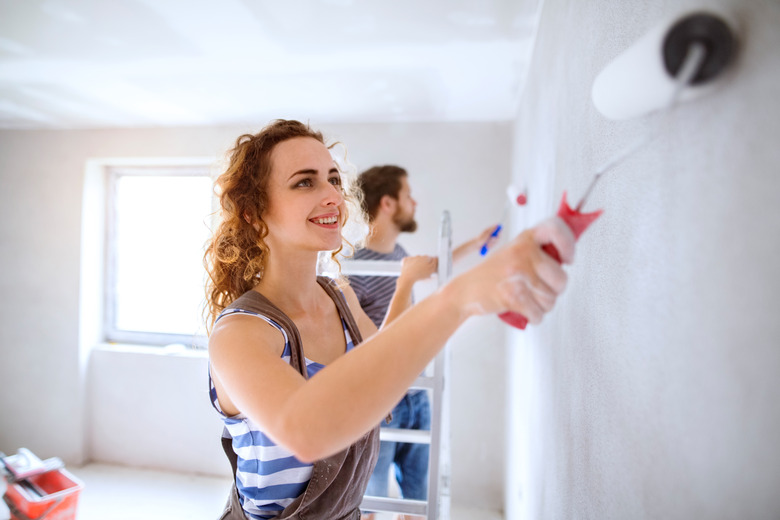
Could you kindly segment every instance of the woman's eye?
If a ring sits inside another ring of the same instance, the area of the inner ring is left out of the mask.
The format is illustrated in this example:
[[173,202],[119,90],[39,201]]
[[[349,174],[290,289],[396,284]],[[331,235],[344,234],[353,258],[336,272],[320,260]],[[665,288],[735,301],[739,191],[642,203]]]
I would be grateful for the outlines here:
[[341,186],[342,182],[340,177],[333,177],[329,179],[329,181],[330,183],[336,186]]
[[311,187],[312,185],[312,183],[310,179],[304,179],[296,183],[295,187]]

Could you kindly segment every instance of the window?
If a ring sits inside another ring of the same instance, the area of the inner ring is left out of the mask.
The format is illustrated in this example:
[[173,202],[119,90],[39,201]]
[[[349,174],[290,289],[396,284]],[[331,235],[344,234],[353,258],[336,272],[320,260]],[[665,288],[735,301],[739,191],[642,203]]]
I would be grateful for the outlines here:
[[108,167],[107,172],[107,205],[105,275],[104,337],[106,341],[158,345],[181,343],[189,347],[205,347],[205,327],[203,321],[204,288],[206,276],[202,261],[205,244],[211,233],[211,222],[214,211],[212,181],[208,166],[183,167],[173,166],[140,166],[136,167]]

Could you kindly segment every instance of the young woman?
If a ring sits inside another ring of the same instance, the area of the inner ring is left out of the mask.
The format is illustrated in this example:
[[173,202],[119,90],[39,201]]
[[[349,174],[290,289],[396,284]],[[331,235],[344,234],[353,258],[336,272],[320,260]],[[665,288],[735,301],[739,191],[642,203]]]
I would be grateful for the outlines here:
[[210,280],[207,291],[210,320],[215,320],[209,339],[211,400],[225,422],[223,445],[234,468],[235,484],[223,518],[301,518],[344,519],[359,518],[359,504],[376,460],[379,424],[458,327],[471,315],[516,311],[538,324],[565,286],[567,276],[559,264],[542,252],[540,245],[552,241],[567,264],[573,259],[574,237],[563,223],[553,218],[524,233],[399,316],[378,332],[346,282],[337,283],[315,275],[319,251],[338,251],[342,245],[342,228],[348,217],[340,173],[321,134],[296,121],[277,120],[255,135],[241,135],[232,151],[228,168],[217,181],[223,220],[210,243],[205,258]]

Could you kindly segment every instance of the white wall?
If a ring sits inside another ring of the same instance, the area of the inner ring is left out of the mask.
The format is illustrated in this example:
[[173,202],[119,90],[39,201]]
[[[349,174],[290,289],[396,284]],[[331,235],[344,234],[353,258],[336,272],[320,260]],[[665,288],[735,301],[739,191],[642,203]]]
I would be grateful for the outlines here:
[[570,283],[555,312],[539,327],[531,329],[510,351],[512,370],[524,384],[515,386],[510,403],[511,452],[507,496],[508,518],[537,519],[617,518],[712,519],[780,517],[780,405],[780,326],[779,322],[780,190],[780,100],[780,5],[773,1],[596,1],[548,0],[544,4],[533,60],[517,120],[513,162],[515,178],[529,181],[529,221],[554,213],[563,189],[578,199],[595,169],[653,127],[656,115],[619,122],[605,120],[590,103],[590,88],[597,73],[614,57],[661,20],[686,7],[723,6],[734,10],[743,32],[739,61],[712,95],[681,105],[662,127],[662,137],[603,179],[587,205],[606,212],[580,240],[575,265],[569,269]]
[[[71,465],[94,460],[224,475],[228,469],[218,442],[220,425],[208,402],[204,358],[148,355],[100,350],[90,352],[94,330],[81,330],[87,352],[79,353],[79,304],[82,202],[92,200],[82,194],[87,159],[111,157],[168,157],[221,156],[242,132],[259,130],[255,128],[205,128],[54,131],[0,131],[0,246],[2,266],[0,284],[6,296],[0,304],[0,379],[9,390],[0,394],[0,451],[12,452],[24,445],[43,457],[59,456]],[[444,208],[452,213],[455,244],[472,236],[500,217],[505,187],[510,178],[510,124],[455,124],[327,125],[313,121],[311,125],[347,145],[351,162],[361,169],[380,163],[394,162],[409,169],[413,192],[418,201],[419,230],[402,241],[411,252],[435,253],[439,219]],[[500,510],[503,496],[503,461],[504,420],[504,327],[493,317],[469,321],[453,341],[453,502]],[[87,267],[84,276],[100,278],[96,267]],[[85,293],[94,290],[94,284],[86,283]]]
[[92,350],[88,375],[88,447],[90,458],[103,462],[142,467],[162,468],[173,471],[229,476],[231,471],[219,442],[222,430],[222,423],[209,402],[206,391],[208,363],[206,351],[181,352],[162,355],[155,347],[103,348]]

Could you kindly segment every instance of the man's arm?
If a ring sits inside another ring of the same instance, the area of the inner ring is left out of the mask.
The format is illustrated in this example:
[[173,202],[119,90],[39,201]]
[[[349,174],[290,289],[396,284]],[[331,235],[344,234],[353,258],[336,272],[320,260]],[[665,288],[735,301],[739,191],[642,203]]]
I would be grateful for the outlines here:
[[495,230],[497,225],[491,225],[476,236],[453,249],[452,254],[453,263],[474,251],[479,250],[482,246],[482,245],[487,243],[489,249],[498,237],[490,237]]
[[438,265],[438,258],[431,256],[419,255],[421,256],[411,256],[403,258],[401,262],[401,273],[398,278],[395,291],[389,305],[383,322],[382,327],[391,322],[404,311],[412,306],[412,291],[414,284],[418,281],[429,278],[435,273]]
[[[438,265],[438,258],[430,256],[421,255],[406,257],[402,260],[402,270],[397,282],[396,289],[387,310],[382,326],[383,327],[392,321],[405,310],[412,306],[412,292],[414,284],[418,281],[429,278],[436,272]],[[496,226],[491,226],[483,230],[480,234],[456,247],[452,252],[453,262],[457,261],[472,252],[480,249],[482,245],[489,241],[488,246],[490,247],[497,237],[490,237]]]

